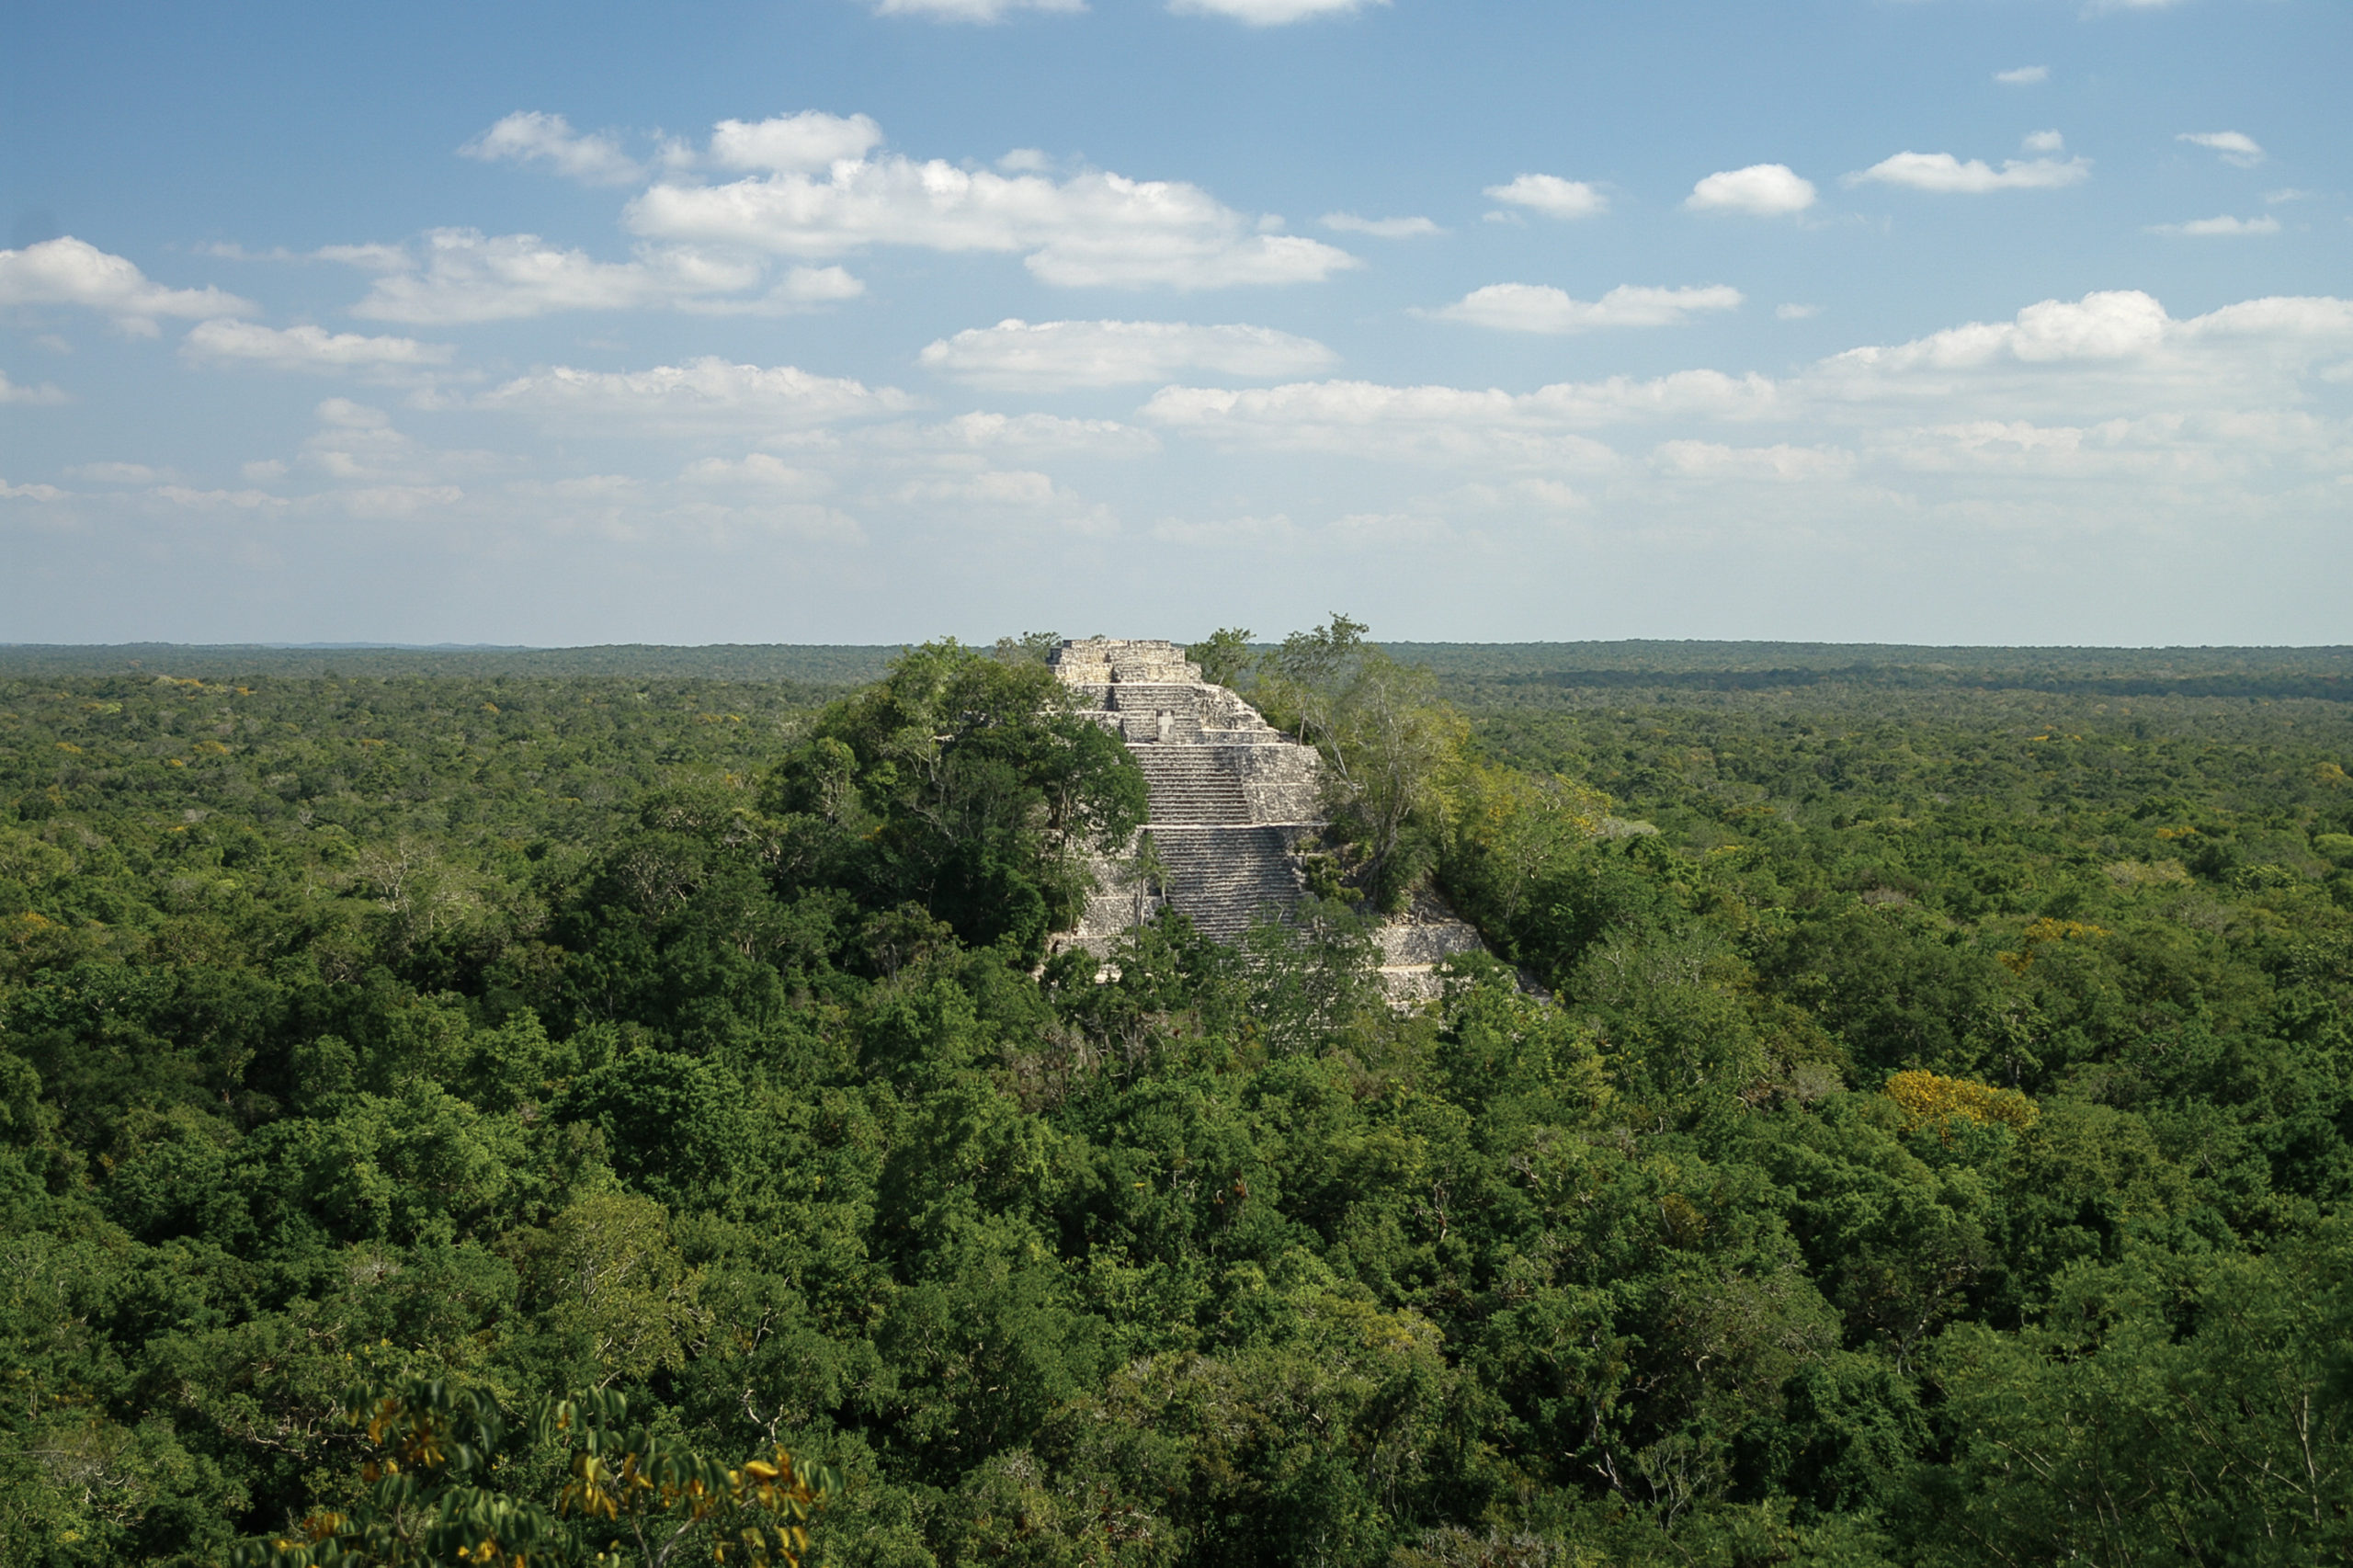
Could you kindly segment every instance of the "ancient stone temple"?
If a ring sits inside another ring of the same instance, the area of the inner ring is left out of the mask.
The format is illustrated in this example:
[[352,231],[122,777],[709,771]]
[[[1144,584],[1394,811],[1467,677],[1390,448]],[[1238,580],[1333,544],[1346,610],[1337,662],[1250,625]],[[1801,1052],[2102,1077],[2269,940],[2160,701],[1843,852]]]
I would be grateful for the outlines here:
[[1298,853],[1320,833],[1319,756],[1274,729],[1233,691],[1204,681],[1199,669],[1171,642],[1098,639],[1065,642],[1049,657],[1056,675],[1075,691],[1082,710],[1121,737],[1145,776],[1151,805],[1138,856],[1098,867],[1101,884],[1073,941],[1099,950],[1117,933],[1173,904],[1206,934],[1231,940],[1262,913],[1281,916],[1298,904],[1304,890]]
[[[1130,853],[1097,864],[1098,892],[1091,898],[1079,928],[1062,941],[1102,954],[1120,933],[1173,905],[1206,935],[1232,941],[1260,915],[1286,916],[1305,894],[1302,851],[1312,846],[1323,829],[1320,756],[1278,731],[1231,689],[1206,682],[1181,648],[1166,641],[1094,638],[1063,642],[1049,657],[1052,669],[1075,692],[1081,710],[1121,737],[1143,774],[1149,790],[1149,819]],[[1436,994],[1436,967],[1453,954],[1483,949],[1478,935],[1428,892],[1380,930],[1382,979],[1391,997],[1401,1004]]]

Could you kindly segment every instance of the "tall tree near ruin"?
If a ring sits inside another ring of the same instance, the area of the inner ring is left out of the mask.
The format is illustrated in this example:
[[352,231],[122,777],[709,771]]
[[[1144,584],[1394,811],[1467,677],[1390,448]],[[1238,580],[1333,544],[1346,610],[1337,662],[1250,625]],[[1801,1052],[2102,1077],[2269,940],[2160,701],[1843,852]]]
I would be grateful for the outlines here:
[[1370,627],[1336,611],[1324,626],[1290,635],[1264,662],[1254,693],[1271,720],[1316,747],[1326,761],[1327,811],[1358,853],[1358,881],[1379,907],[1393,911],[1428,865],[1428,857],[1411,848],[1414,824],[1433,820],[1442,807],[1442,779],[1459,759],[1467,727],[1451,708],[1436,699],[1434,676],[1422,668],[1403,664],[1366,638]]

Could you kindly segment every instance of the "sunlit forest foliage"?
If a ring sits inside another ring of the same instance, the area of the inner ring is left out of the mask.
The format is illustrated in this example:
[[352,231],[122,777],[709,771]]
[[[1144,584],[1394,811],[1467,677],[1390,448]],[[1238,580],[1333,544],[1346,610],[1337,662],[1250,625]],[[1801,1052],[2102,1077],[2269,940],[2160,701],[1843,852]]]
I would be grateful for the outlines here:
[[[2353,1558],[2353,654],[1589,644],[1370,648],[1343,620],[1280,648],[1228,637],[1223,669],[1350,779],[1302,924],[1221,948],[1176,922],[1138,932],[1108,971],[1048,948],[1082,893],[1087,850],[1143,812],[1134,766],[1055,699],[1032,642],[980,650],[0,650],[0,1564],[453,1562],[493,1542],[498,1562],[1144,1564],[1539,1568],[1632,1564],[2311,1563]],[[1397,1011],[1377,987],[1369,922],[1422,886],[1478,924],[1498,958],[1458,960],[1439,1005]]]

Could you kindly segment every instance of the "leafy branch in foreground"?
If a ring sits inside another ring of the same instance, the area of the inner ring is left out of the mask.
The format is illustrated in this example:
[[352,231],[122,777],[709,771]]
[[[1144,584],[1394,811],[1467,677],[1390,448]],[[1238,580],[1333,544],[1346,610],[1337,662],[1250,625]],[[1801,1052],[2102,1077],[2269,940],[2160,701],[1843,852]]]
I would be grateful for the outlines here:
[[[840,1489],[831,1471],[801,1464],[782,1448],[732,1468],[632,1419],[627,1397],[607,1390],[541,1403],[517,1429],[490,1398],[435,1381],[409,1380],[396,1386],[356,1388],[341,1403],[343,1419],[363,1430],[370,1452],[359,1473],[367,1487],[347,1510],[316,1509],[287,1533],[233,1550],[232,1568],[345,1568],[473,1564],[517,1568],[580,1562],[665,1568],[680,1551],[749,1568],[797,1568],[807,1544],[807,1519]],[[551,1449],[565,1456],[564,1479],[548,1506],[506,1483],[540,1470],[530,1460]]]

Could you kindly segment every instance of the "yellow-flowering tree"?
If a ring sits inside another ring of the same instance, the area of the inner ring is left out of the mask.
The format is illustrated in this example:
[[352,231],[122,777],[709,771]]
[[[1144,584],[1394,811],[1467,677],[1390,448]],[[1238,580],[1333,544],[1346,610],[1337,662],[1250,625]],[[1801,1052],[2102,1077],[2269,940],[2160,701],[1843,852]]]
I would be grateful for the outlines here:
[[1942,1126],[1956,1118],[1976,1124],[1996,1123],[2022,1130],[2036,1122],[2040,1112],[2031,1099],[2018,1091],[1999,1089],[1972,1080],[1949,1077],[1923,1070],[1900,1072],[1890,1078],[1882,1091],[1905,1111],[1908,1127]]
[[2042,945],[2075,941],[2096,940],[2106,937],[2109,933],[2103,927],[2088,923],[2043,917],[2033,922],[2024,931],[2020,951],[2004,951],[1996,955],[2000,961],[2014,972],[2023,975],[2032,966],[2037,950]]
[[[543,1403],[519,1426],[510,1426],[494,1400],[437,1381],[411,1380],[395,1386],[356,1389],[343,1400],[342,1416],[363,1431],[369,1454],[360,1471],[366,1489],[346,1510],[317,1509],[286,1534],[235,1549],[232,1568],[518,1568],[579,1561],[664,1568],[681,1553],[750,1568],[799,1568],[809,1517],[839,1486],[831,1471],[801,1463],[781,1448],[731,1468],[633,1420],[625,1396],[607,1390]],[[551,1449],[565,1459],[564,1480],[545,1505],[507,1484],[525,1471],[529,1455]]]

